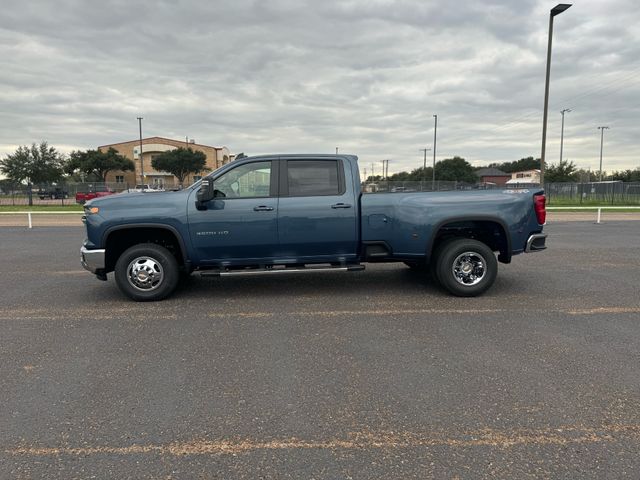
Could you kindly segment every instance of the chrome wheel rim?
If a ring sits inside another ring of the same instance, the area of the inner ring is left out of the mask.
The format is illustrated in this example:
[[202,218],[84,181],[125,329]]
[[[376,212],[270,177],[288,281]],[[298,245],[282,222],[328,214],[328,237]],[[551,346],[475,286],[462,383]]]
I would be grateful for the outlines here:
[[127,271],[127,279],[130,285],[138,290],[146,292],[157,289],[162,283],[164,276],[164,272],[161,264],[156,260],[148,256],[136,257],[128,266]]
[[483,256],[476,252],[468,251],[470,252],[465,252],[456,257],[452,266],[452,271],[454,279],[460,284],[466,286],[471,286],[476,285],[481,282],[486,275],[487,270],[486,265],[486,261]]

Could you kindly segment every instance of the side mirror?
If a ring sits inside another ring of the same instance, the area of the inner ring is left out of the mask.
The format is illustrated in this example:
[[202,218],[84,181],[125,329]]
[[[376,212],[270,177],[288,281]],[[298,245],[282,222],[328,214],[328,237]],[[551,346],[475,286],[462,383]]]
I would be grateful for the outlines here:
[[201,181],[201,186],[196,195],[196,208],[199,210],[206,210],[206,203],[214,198],[213,180],[206,178]]

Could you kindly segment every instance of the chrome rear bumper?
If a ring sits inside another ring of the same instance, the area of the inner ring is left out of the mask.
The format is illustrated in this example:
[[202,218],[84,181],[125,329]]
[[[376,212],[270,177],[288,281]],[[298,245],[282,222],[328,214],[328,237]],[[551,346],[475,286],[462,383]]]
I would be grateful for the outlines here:
[[547,235],[542,233],[538,234],[534,234],[530,236],[526,243],[525,252],[528,253],[532,252],[539,251],[546,249],[546,239]]

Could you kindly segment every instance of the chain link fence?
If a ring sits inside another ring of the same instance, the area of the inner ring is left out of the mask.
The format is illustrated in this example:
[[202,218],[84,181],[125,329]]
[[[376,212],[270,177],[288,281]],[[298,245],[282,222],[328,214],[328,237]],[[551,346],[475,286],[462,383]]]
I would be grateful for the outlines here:
[[[635,183],[616,181],[606,181],[604,182],[578,183],[547,183],[544,188],[548,205],[640,205],[640,183]],[[363,182],[362,187],[364,193],[428,192],[435,191],[449,191],[503,189],[539,189],[539,184],[498,185],[491,183],[470,183],[449,181],[382,181],[375,182]]]
[[60,206],[76,204],[76,194],[81,193],[93,193],[100,192],[109,194],[127,191],[135,186],[117,182],[69,183],[46,184],[40,185],[8,184],[4,182],[0,188],[0,205],[5,206],[26,206],[37,205]]
[[548,205],[598,205],[602,206],[611,205],[640,205],[640,183],[636,182],[607,181],[603,182],[579,183],[550,183],[545,185],[545,191]]
[[[68,205],[76,203],[76,194],[100,192],[109,194],[128,191],[136,186],[125,183],[114,182],[100,183],[66,183],[32,186],[21,184],[14,185],[4,182],[0,188],[0,205],[22,206],[37,205]],[[640,182],[604,181],[606,182],[576,183],[546,183],[545,190],[548,205],[640,205]],[[430,192],[435,191],[456,191],[473,190],[539,188],[537,184],[499,185],[488,183],[471,183],[451,181],[379,181],[375,182],[363,182],[362,187],[364,193]]]

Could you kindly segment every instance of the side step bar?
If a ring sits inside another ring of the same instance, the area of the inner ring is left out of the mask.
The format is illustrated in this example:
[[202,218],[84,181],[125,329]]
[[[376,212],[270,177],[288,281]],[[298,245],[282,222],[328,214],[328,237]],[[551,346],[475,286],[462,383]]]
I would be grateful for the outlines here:
[[267,268],[253,269],[231,270],[209,270],[201,271],[200,275],[204,277],[215,276],[236,276],[259,275],[277,274],[300,273],[325,272],[334,272],[338,271],[347,272],[361,271],[365,269],[364,265],[356,264],[358,265],[353,265],[334,267],[307,267],[285,268]]

